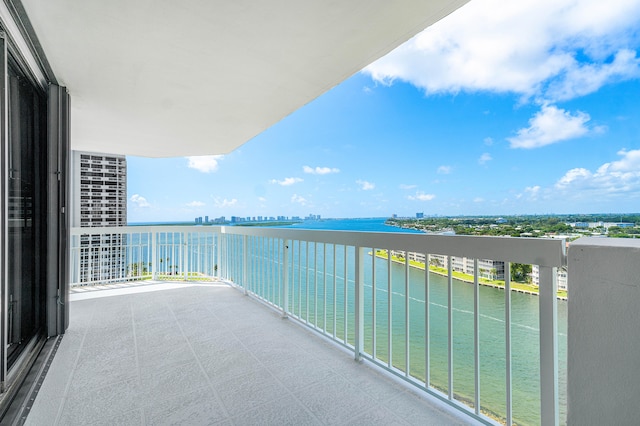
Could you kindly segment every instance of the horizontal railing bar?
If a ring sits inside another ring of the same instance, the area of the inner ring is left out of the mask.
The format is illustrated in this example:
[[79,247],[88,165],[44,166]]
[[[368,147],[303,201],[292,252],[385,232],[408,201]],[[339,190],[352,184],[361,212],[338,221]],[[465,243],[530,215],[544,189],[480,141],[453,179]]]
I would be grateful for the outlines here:
[[401,247],[406,251],[435,253],[454,256],[484,259],[497,259],[510,262],[534,264],[542,266],[558,267],[566,264],[566,253],[564,240],[559,239],[541,238],[478,236],[458,236],[408,233],[318,230],[283,229],[257,229],[253,227],[221,227],[221,232],[244,235],[263,235],[276,238],[301,239],[310,241],[343,245],[369,247],[377,246],[382,247]]
[[125,234],[132,233],[173,232],[222,234],[257,236],[350,246],[403,248],[407,252],[429,253],[481,259],[494,259],[507,262],[531,264],[550,267],[566,266],[566,253],[565,242],[561,239],[513,237],[475,236],[457,236],[409,233],[351,231],[311,230],[276,228],[265,228],[234,226],[209,226],[205,227],[183,226],[128,226],[126,227],[80,228],[71,228],[71,235]]

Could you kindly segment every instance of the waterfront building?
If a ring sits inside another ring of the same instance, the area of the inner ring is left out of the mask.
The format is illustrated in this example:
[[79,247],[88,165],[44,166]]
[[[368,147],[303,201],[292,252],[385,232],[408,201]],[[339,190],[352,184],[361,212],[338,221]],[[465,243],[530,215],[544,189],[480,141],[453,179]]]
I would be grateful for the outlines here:
[[[474,259],[465,257],[448,256],[435,254],[430,254],[428,263],[424,253],[418,253],[401,251],[392,251],[392,255],[404,258],[408,257],[410,261],[415,261],[433,266],[444,268],[448,268],[449,258],[451,258],[452,266],[452,270],[466,274],[474,275]],[[478,273],[479,277],[494,280],[504,280],[505,272],[505,262],[486,259],[478,259]]]
[[[568,290],[568,283],[567,268],[558,268],[557,277],[557,286],[559,290]],[[539,286],[540,282],[540,271],[538,265],[532,265],[532,272],[530,273],[531,281],[533,285]]]
[[127,172],[126,157],[122,155],[102,154],[89,152],[73,151],[71,167],[72,171],[72,226],[83,227],[125,226],[127,222],[127,182],[126,178]]
[[[71,165],[72,182],[71,187],[71,224],[75,227],[85,228],[106,227],[121,227],[127,225],[127,187],[126,183],[127,169],[125,156],[90,152],[73,151]],[[114,233],[97,236],[81,235],[80,278],[82,282],[107,282],[123,278],[126,274],[125,250],[121,247],[126,244],[121,234]],[[100,239],[100,249],[95,248],[97,243],[96,238]]]

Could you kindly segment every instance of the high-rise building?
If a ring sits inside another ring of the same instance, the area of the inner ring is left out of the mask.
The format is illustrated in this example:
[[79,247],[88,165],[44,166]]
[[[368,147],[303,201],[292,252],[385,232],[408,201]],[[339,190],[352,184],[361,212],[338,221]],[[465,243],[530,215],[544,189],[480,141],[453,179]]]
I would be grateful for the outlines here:
[[[126,204],[127,200],[126,171],[126,157],[122,155],[115,155],[73,151],[71,166],[71,185],[72,203],[71,222],[72,226],[82,228],[116,226],[126,226],[127,222]],[[82,234],[80,242],[80,282],[107,282],[117,279],[121,279],[127,275],[127,267],[125,257],[125,241],[120,233],[97,235]]]
[[71,219],[73,227],[90,227],[125,226],[127,222],[127,212],[126,207],[127,197],[126,174],[126,157],[122,155],[112,155],[73,151],[72,170],[72,205],[73,209]]

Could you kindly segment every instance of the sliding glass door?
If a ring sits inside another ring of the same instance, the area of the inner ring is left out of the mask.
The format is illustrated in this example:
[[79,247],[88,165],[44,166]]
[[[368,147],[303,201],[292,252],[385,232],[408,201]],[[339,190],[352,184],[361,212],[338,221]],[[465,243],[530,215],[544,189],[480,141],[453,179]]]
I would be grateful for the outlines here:
[[44,93],[21,73],[16,65],[9,58],[7,69],[8,97],[8,224],[7,245],[8,253],[8,278],[6,291],[7,303],[7,334],[6,338],[7,352],[7,369],[11,368],[29,342],[36,336],[43,333],[44,319],[46,256],[46,179],[46,98]]

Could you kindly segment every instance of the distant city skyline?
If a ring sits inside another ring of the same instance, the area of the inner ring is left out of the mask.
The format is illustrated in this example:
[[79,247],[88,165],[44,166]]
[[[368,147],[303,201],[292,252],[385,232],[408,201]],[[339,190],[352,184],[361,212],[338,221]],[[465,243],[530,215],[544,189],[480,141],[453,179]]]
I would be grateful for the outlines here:
[[640,57],[640,1],[621,1],[606,4],[590,0],[523,1],[507,5],[497,0],[474,0],[229,154],[167,159],[128,158],[128,222],[190,221],[199,216],[305,216],[312,211],[326,218],[412,216],[421,211],[426,216],[591,213],[628,213],[640,211]]
[[210,224],[238,223],[247,222],[262,222],[285,221],[322,220],[320,215],[309,214],[307,217],[295,216],[290,216],[292,217],[282,215],[274,216],[233,216],[229,217],[223,216],[211,218],[207,215],[194,218],[195,225]]

